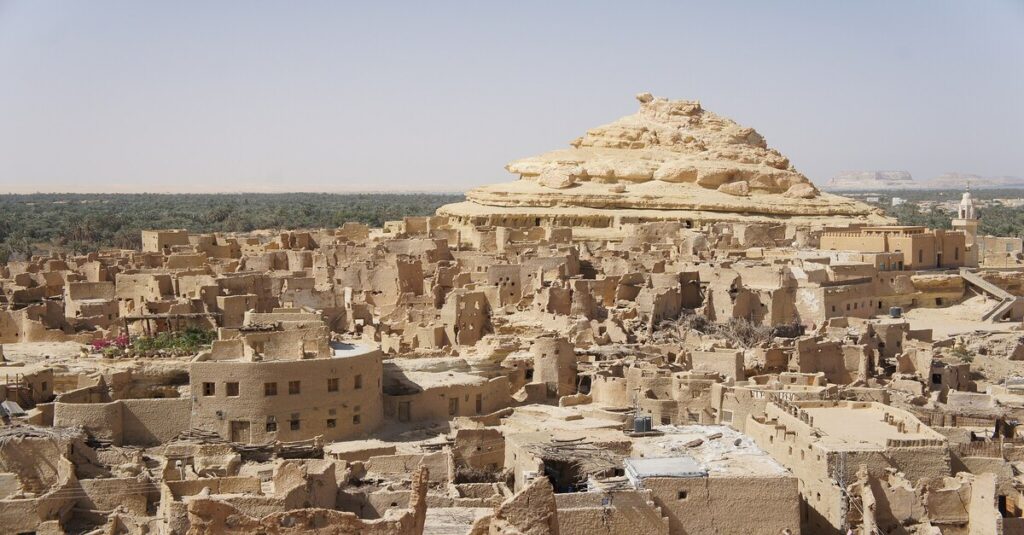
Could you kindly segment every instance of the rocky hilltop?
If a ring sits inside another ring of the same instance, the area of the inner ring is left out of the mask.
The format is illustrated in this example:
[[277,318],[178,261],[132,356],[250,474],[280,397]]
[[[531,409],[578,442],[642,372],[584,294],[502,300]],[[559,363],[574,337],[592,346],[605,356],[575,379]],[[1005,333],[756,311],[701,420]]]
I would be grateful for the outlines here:
[[913,179],[910,173],[906,171],[846,171],[838,174],[829,181],[825,189],[835,191],[850,191],[871,189],[875,190],[898,189],[912,189],[920,187]]
[[637,96],[641,104],[639,112],[606,125],[594,128],[572,142],[572,147],[514,161],[506,166],[509,171],[549,188],[564,189],[578,183],[590,181],[607,184],[658,181],[669,183],[687,183],[737,196],[768,193],[780,193],[790,197],[813,198],[819,193],[808,179],[794,169],[787,157],[768,147],[764,138],[755,130],[703,109],[699,101],[669,100],[645,93]]
[[439,214],[469,218],[475,224],[496,224],[495,219],[518,217],[535,219],[570,218],[574,225],[614,226],[624,218],[634,222],[681,219],[690,222],[784,220],[800,224],[888,223],[879,210],[856,201],[821,192],[781,153],[770,147],[758,131],[704,109],[698,101],[664,99],[644,93],[637,96],[640,106],[639,112],[590,130],[570,143],[571,147],[513,161],[505,167],[520,180],[477,188],[468,192],[466,202],[441,207]]

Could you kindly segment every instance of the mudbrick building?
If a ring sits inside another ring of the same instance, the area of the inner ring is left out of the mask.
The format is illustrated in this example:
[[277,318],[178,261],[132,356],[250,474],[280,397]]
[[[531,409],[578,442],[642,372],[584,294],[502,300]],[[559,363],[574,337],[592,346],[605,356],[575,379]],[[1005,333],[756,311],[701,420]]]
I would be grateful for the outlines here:
[[376,228],[353,222],[334,228],[203,234],[157,228],[143,233],[141,249],[18,257],[0,269],[0,533],[323,534],[352,535],[491,534],[568,535],[665,534],[1023,534],[1024,378],[1024,282],[1011,241],[976,235],[977,217],[967,195],[950,231],[898,226],[875,207],[821,192],[757,132],[689,101],[672,101],[641,93],[638,113],[588,131],[568,148],[508,164],[517,181],[475,189],[430,217],[408,217]]

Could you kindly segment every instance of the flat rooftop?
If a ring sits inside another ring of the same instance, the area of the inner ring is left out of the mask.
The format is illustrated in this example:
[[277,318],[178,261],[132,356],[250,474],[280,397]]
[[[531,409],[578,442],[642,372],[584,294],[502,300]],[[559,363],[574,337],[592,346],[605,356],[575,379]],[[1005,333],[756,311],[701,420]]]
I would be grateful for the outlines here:
[[684,457],[692,459],[711,477],[779,477],[787,475],[789,471],[756,445],[750,437],[727,426],[715,425],[655,426],[662,434],[655,436],[629,437],[622,430],[624,422],[614,416],[588,406],[566,407],[532,405],[516,408],[513,414],[503,419],[501,428],[507,438],[514,442],[581,439],[594,444],[622,444],[630,452],[623,457],[630,459],[670,459]]
[[363,355],[377,350],[376,348],[368,345],[359,344],[344,342],[331,342],[330,345],[332,352],[332,358],[344,358]]
[[897,418],[907,421],[903,432],[899,431],[896,425],[885,422],[884,417],[887,412],[893,412],[892,408],[884,408],[875,404],[846,404],[848,405],[813,407],[801,407],[813,420],[814,427],[826,435],[822,440],[822,444],[847,447],[885,448],[887,440],[945,440],[943,436],[917,420],[911,415],[902,411],[896,414]]
[[[691,458],[703,468],[709,476],[719,477],[740,476],[758,476],[762,477],[783,476],[789,471],[757,446],[753,439],[727,426],[715,425],[687,425],[683,426],[663,425],[654,428],[664,434],[659,436],[639,437],[633,439],[633,456],[646,459],[673,458],[684,456]],[[698,440],[702,441],[698,445],[688,446]]]

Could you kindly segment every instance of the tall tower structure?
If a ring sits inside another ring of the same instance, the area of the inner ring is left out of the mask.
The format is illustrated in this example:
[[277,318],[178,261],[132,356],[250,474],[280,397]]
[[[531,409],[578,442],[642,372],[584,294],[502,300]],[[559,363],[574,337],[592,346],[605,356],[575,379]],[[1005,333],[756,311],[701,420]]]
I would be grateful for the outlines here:
[[964,232],[966,237],[965,265],[969,267],[976,267],[978,264],[978,249],[976,245],[977,232],[980,221],[977,217],[976,208],[968,186],[968,189],[963,194],[958,210],[957,218],[952,219],[951,225],[954,230],[960,230]]

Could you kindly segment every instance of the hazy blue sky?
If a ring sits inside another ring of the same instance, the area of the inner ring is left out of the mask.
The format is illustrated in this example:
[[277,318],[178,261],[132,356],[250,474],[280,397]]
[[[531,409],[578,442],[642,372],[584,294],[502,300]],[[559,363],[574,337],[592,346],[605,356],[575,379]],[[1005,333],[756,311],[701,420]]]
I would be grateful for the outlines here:
[[756,129],[818,183],[845,169],[906,169],[922,180],[949,170],[992,175],[1024,175],[1024,0],[956,1],[663,2],[260,2],[250,1],[184,2],[0,0],[0,192],[65,191],[281,191],[456,190],[514,178],[502,169],[508,160],[562,147],[586,129],[636,111],[635,92],[701,100],[705,107]]

